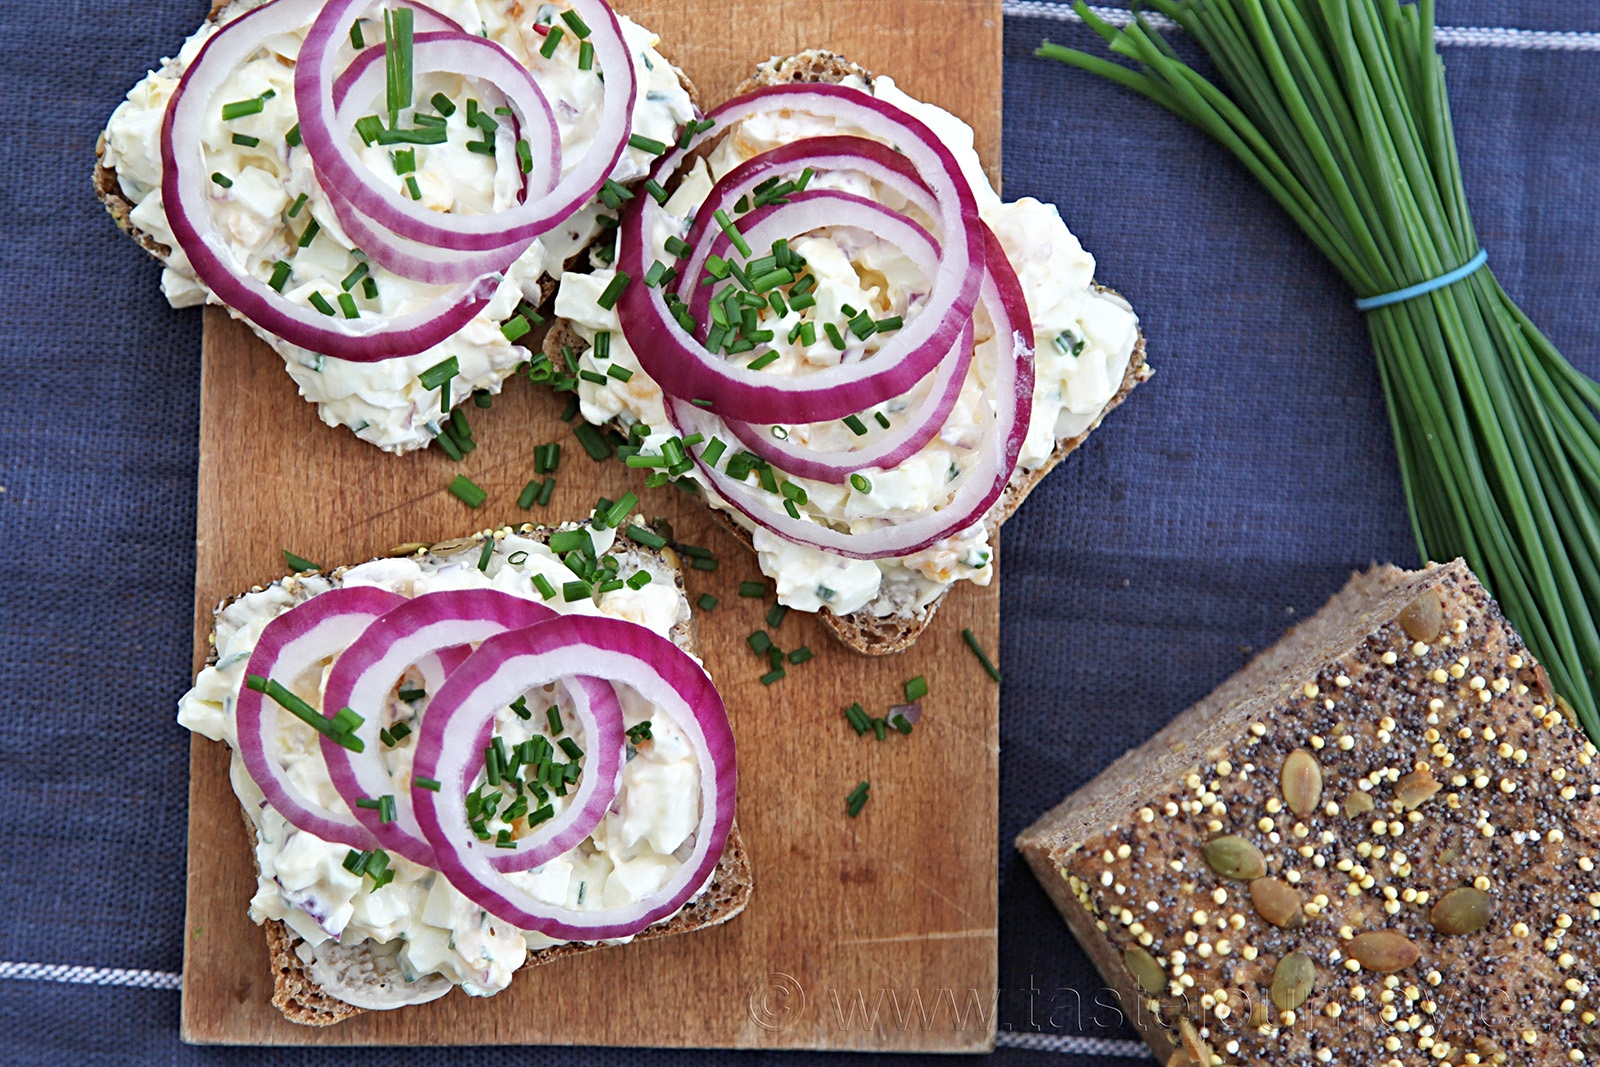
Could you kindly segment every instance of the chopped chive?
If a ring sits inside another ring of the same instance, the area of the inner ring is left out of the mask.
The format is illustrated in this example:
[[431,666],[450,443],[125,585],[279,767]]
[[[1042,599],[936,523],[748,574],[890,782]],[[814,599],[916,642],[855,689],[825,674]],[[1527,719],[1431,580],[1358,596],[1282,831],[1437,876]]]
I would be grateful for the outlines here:
[[815,173],[812,167],[806,167],[802,173],[796,184],[796,191],[804,191]]
[[639,134],[631,134],[628,140],[628,145],[652,155],[660,156],[665,153],[668,147],[665,143]]
[[616,364],[611,364],[607,369],[606,373],[609,377],[625,383],[629,381],[633,375],[633,372]]
[[444,94],[441,92],[434,94],[431,98],[431,102],[436,111],[447,117],[453,115],[456,109],[456,105]]
[[311,218],[308,222],[306,227],[297,242],[297,247],[302,249],[308,247],[315,238],[320,230],[320,224],[315,218]]
[[900,316],[893,316],[884,319],[878,320],[874,323],[875,330],[880,333],[899,329],[903,326],[903,318]]
[[633,542],[658,550],[666,545],[667,541],[653,531],[637,525],[629,525],[624,532]]
[[639,502],[636,494],[630,491],[612,506],[605,516],[607,528],[614,528],[627,518],[629,513]]
[[830,322],[824,324],[824,330],[830,342],[836,350],[842,351],[846,348],[846,344],[839,330],[835,324]]
[[292,147],[299,147],[302,143],[302,139],[299,125],[297,122],[287,133],[285,137],[286,143]]
[[636,591],[651,583],[653,579],[649,571],[640,569],[627,579],[625,584],[629,588]]
[[[796,311],[802,311],[814,307],[817,302],[815,296],[809,293],[795,295],[792,290],[788,300],[790,308]],[[813,324],[807,321],[806,325],[812,327],[811,334],[813,341],[815,336]]]
[[508,706],[521,720],[526,721],[530,720],[532,716],[531,710],[527,708],[526,696],[524,695],[519,697]]
[[313,291],[309,295],[308,300],[318,311],[327,316],[333,316],[335,313],[335,309],[320,292]]
[[466,147],[468,150],[478,154],[491,156],[496,154],[496,147],[494,142],[486,137],[484,140],[467,142]]
[[443,385],[459,373],[459,363],[457,357],[451,356],[420,373],[417,378],[425,390],[433,390]]
[[566,10],[561,13],[561,18],[579,39],[587,38],[590,33],[590,29],[576,11]]
[[703,611],[708,612],[712,612],[720,602],[717,598],[708,593],[699,596],[696,602],[698,607]]
[[244,134],[234,133],[231,138],[232,143],[239,146],[251,148],[257,147],[260,143],[260,138]]
[[284,548],[282,552],[285,561],[292,572],[297,573],[308,571],[321,571],[321,566]]
[[784,620],[789,610],[788,607],[779,603],[774,603],[767,613],[766,619],[767,625],[773,629],[778,629]]
[[590,598],[592,594],[592,588],[589,582],[581,580],[576,580],[563,583],[562,592],[564,601],[569,603]]
[[337,730],[333,721],[326,717],[278,682],[255,675],[247,675],[245,687],[263,694],[321,734],[330,737],[342,746],[359,753],[365,749],[360,739],[349,735],[349,728]]
[[858,473],[853,473],[850,477],[850,485],[859,492],[868,493],[872,492],[872,485],[869,479]]
[[547,725],[552,736],[558,736],[564,732],[564,725],[557,705],[550,705],[546,710]]
[[545,506],[549,503],[554,491],[556,484],[556,480],[553,475],[545,483],[539,494],[537,502],[540,506]]
[[554,598],[557,592],[546,576],[542,574],[535,574],[532,579],[534,585],[544,600],[549,600]]
[[765,686],[769,686],[787,676],[784,667],[778,667],[761,676],[760,681]]
[[715,466],[725,452],[727,445],[718,438],[714,437],[702,452],[699,459],[708,466]]
[[886,721],[880,717],[875,717],[870,720],[870,724],[877,740],[881,742],[886,740]]
[[863,311],[849,320],[848,326],[857,337],[864,340],[875,332],[876,326],[867,312]]
[[695,569],[709,572],[717,570],[719,565],[719,561],[715,559],[699,558],[691,560],[691,566]]
[[287,211],[287,218],[295,218],[308,200],[308,194],[302,192],[296,198]]
[[574,427],[574,435],[589,456],[597,462],[602,462],[610,458],[613,452],[612,445],[601,433],[588,423],[580,423]]
[[815,324],[810,321],[801,322],[800,338],[801,344],[808,348],[816,342],[816,337]]
[[464,503],[475,509],[482,505],[487,498],[487,492],[463,475],[457,475],[450,484],[449,491]]
[[539,50],[540,55],[547,60],[552,58],[565,34],[564,30],[559,25],[551,28]]
[[852,818],[856,818],[860,813],[869,798],[869,783],[863,779],[847,797],[847,814]]
[[745,598],[764,598],[767,591],[765,583],[761,581],[746,580],[740,583],[739,596]]
[[493,554],[495,546],[494,538],[490,537],[485,539],[484,545],[480,554],[477,565],[480,572],[486,571]]
[[533,164],[530,147],[527,141],[520,138],[516,143],[515,148],[520,170],[524,174],[530,173],[533,168]]
[[679,259],[689,258],[693,251],[692,247],[684,240],[674,235],[667,238],[664,244],[665,251]]
[[493,401],[493,394],[486,390],[481,389],[473,391],[472,398],[475,406],[481,409],[488,409],[492,407]]
[[666,272],[666,266],[656,259],[652,264],[643,277],[643,283],[648,287],[655,287],[662,279]]
[[362,281],[362,291],[364,298],[370,301],[374,301],[378,299],[379,295],[379,291],[375,280],[370,275]]
[[799,520],[801,517],[798,508],[798,506],[794,500],[786,498],[783,502],[784,509],[792,519]]
[[354,124],[355,130],[361,137],[365,145],[370,146],[376,142],[379,136],[385,129],[381,118],[375,115],[369,115],[357,120]]
[[265,97],[256,97],[246,100],[233,102],[224,105],[221,110],[221,116],[224,121],[228,121],[260,113],[264,110],[265,102]]
[[524,510],[530,509],[535,501],[543,484],[542,479],[534,479],[527,484],[517,498],[517,506]]
[[842,421],[856,436],[864,435],[868,432],[866,427],[859,417],[854,414],[846,416]]
[[362,30],[362,23],[366,20],[362,19],[358,19],[351,25],[349,37],[352,47],[358,50],[365,48],[364,36]]
[[774,351],[769,351],[752,360],[746,367],[750,370],[760,370],[774,362],[780,358],[778,353]]
[[803,646],[789,653],[788,658],[790,664],[799,664],[807,661],[813,657],[814,653],[806,646]]
[[385,11],[386,104],[391,116],[391,125],[400,111],[411,106],[413,94],[413,33],[414,11],[407,6]]
[[905,698],[907,703],[915,703],[928,694],[928,686],[924,676],[920,675],[905,682],[904,687]]
[[404,183],[408,193],[413,200],[421,200],[421,192],[414,175],[406,175]]
[[410,702],[423,698],[426,694],[426,690],[421,688],[409,689],[403,688],[398,691],[399,700]]
[[612,310],[631,280],[630,276],[625,272],[617,271],[600,295],[596,302],[603,310]]
[[580,43],[578,66],[579,71],[589,71],[593,69],[595,50],[592,41],[585,40]]
[[211,176],[211,180],[220,187],[225,189],[233,187],[233,181],[221,172],[213,172]]
[[780,268],[758,275],[754,274],[752,269],[752,290],[757,293],[764,293],[781,285],[790,283],[794,280],[791,272],[786,269]]
[[488,784],[492,786],[498,786],[501,782],[500,768],[496,747],[492,744],[484,747],[484,765]]
[[747,642],[751,649],[758,654],[765,654],[773,645],[769,635],[763,629],[754,632],[747,637]]
[[433,439],[453,461],[460,462],[463,457],[463,452],[455,442],[451,434],[447,423]]
[[347,292],[343,292],[337,295],[338,304],[346,319],[359,319],[359,310],[352,295]]
[[367,262],[361,261],[341,282],[341,288],[346,291],[352,288],[368,274],[370,269]]
[[870,720],[858,702],[845,709],[844,713],[847,720],[858,736],[864,735],[870,727]]
[[748,258],[751,254],[752,249],[738,228],[724,209],[719,209],[712,215],[719,227],[744,257]]
[[286,261],[279,260],[274,265],[273,272],[268,284],[273,289],[281,293],[292,272],[292,266]]
[[1001,675],[988,656],[972,630],[968,628],[963,630],[963,638],[967,644],[991,678],[997,683],[1001,681]]

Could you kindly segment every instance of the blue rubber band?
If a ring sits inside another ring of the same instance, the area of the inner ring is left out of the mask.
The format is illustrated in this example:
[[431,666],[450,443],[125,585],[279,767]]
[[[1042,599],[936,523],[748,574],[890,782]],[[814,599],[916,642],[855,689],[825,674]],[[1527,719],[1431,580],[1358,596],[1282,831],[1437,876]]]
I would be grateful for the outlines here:
[[1462,266],[1436,278],[1392,292],[1371,297],[1356,299],[1355,306],[1362,311],[1367,311],[1397,303],[1430,293],[1467,277],[1485,265],[1488,257],[1486,250],[1481,249]]

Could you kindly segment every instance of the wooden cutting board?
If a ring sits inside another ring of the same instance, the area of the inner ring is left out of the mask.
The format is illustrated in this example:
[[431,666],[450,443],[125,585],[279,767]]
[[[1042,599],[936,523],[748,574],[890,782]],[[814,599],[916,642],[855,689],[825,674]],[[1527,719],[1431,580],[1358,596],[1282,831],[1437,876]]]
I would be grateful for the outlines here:
[[[485,1000],[455,992],[429,1005],[368,1014],[323,1030],[290,1025],[274,1008],[264,935],[246,916],[256,876],[223,745],[197,737],[192,743],[182,1038],[199,1043],[336,1045],[575,1044],[981,1051],[993,1045],[996,993],[998,690],[962,643],[966,626],[992,651],[998,642],[998,586],[958,588],[914,649],[896,656],[867,659],[844,648],[813,618],[792,611],[773,636],[784,649],[809,646],[817,656],[768,689],[757,680],[765,668],[744,643],[772,602],[739,598],[739,581],[761,577],[753,557],[679,490],[645,490],[640,472],[590,460],[558,417],[564,402],[518,378],[486,412],[468,407],[479,448],[457,465],[439,451],[393,457],[319,422],[273,354],[244,328],[213,308],[205,319],[197,532],[196,665],[204,661],[212,608],[224,597],[282,575],[282,548],[330,565],[363,561],[402,542],[443,539],[510,522],[554,522],[585,515],[598,496],[639,492],[645,514],[668,516],[680,540],[710,547],[722,563],[716,572],[689,571],[690,598],[709,591],[722,604],[697,620],[706,665],[724,695],[737,739],[741,774],[738,817],[754,868],[755,892],[746,912],[720,928],[592,953],[521,972],[507,991]],[[735,0],[633,0],[619,9],[666,35],[661,50],[688,72],[706,105],[726,97],[760,60],[825,44],[970,121],[993,174],[1000,137],[1001,23],[999,0],[819,0],[797,5]],[[880,715],[916,674],[930,685],[914,735],[858,738],[841,713],[854,700]],[[514,500],[533,473],[533,447],[553,439],[564,444],[557,490],[549,506],[521,512]],[[490,493],[476,512],[445,491],[456,473],[465,473]],[[844,797],[860,779],[871,780],[871,798],[858,819],[847,818]]]

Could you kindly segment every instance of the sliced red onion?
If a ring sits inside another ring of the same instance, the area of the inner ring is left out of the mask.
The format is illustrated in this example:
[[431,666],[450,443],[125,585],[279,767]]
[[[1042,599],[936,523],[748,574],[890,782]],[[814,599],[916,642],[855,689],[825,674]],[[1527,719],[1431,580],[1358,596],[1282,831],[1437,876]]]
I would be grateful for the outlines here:
[[[319,182],[347,235],[375,261],[394,274],[432,284],[457,283],[506,270],[527,248],[533,238],[514,239],[503,246],[483,251],[456,251],[417,241],[385,228],[360,212],[318,168]],[[550,104],[526,70],[513,60],[510,64],[531,87],[530,98],[538,103],[533,128],[518,127],[530,145],[533,169],[523,177],[526,195],[543,196],[555,185],[561,170],[560,134]],[[332,90],[338,129],[348,132],[363,113],[372,113],[372,101],[381,95],[386,85],[385,47],[377,46],[365,50],[335,82]],[[414,35],[413,62],[418,70],[440,70],[463,65],[463,57],[476,53],[494,68],[508,56],[500,46],[486,39],[461,33],[429,32]]]
[[[551,189],[503,211],[481,215],[439,214],[395,192],[364,166],[349,142],[354,118],[339,118],[332,94],[341,44],[360,11],[371,0],[327,0],[304,41],[295,70],[295,98],[303,141],[326,185],[335,186],[355,210],[404,238],[444,248],[471,251],[503,249],[509,242],[530,240],[555,227],[596,193],[619,159],[628,138],[637,85],[630,52],[615,15],[602,0],[572,0],[572,8],[589,24],[598,64],[606,79],[606,92],[593,143],[581,159]],[[539,129],[535,116],[545,105],[542,91],[515,58],[490,41],[487,50],[456,40],[439,42],[429,50],[430,68],[490,80],[506,97],[523,128]]]
[[414,313],[390,317],[366,316],[356,319],[323,315],[311,306],[293,302],[250,273],[230,249],[228,239],[216,229],[209,206],[210,181],[203,161],[202,138],[206,110],[215,105],[216,90],[272,35],[296,33],[316,16],[323,0],[274,0],[227,23],[207,40],[186,71],[166,108],[161,137],[163,206],[172,232],[198,277],[217,298],[261,328],[307,350],[355,362],[370,362],[424,351],[456,333],[482,310],[497,288],[497,279],[480,278],[447,292]]
[[[992,319],[998,351],[997,367],[984,393],[991,404],[974,464],[961,474],[952,493],[943,506],[857,532],[842,531],[806,518],[797,519],[763,505],[758,495],[766,490],[734,479],[695,456],[696,465],[713,489],[748,519],[787,540],[850,558],[869,559],[903,556],[918,552],[979,522],[1004,489],[1014,469],[1031,417],[1033,382],[1033,333],[1030,315],[1016,275],[997,240],[985,225],[982,230],[990,246],[981,296]],[[681,435],[702,434],[707,441],[724,429],[725,423],[715,414],[671,396],[666,409]]]
[[[722,854],[733,818],[737,772],[734,741],[721,699],[700,665],[673,643],[636,624],[603,617],[565,616],[547,623],[487,638],[434,696],[418,740],[414,773],[440,781],[440,791],[414,790],[413,799],[423,831],[433,845],[442,872],[458,890],[494,916],[514,926],[564,940],[593,941],[629,937],[678,910],[709,881]],[[482,722],[528,687],[568,677],[574,669],[630,688],[670,716],[694,748],[701,768],[700,818],[688,856],[661,888],[624,907],[581,910],[547,904],[518,887],[494,867],[492,844],[478,841],[468,823],[463,797],[482,763],[482,752],[473,746]]]
[[730,211],[740,198],[752,194],[756,186],[771,177],[796,177],[808,167],[818,175],[841,171],[859,174],[897,191],[931,220],[939,219],[938,204],[906,157],[879,142],[849,135],[800,139],[745,160],[717,181],[704,201],[697,207],[685,240],[694,250],[686,265],[681,266],[677,289],[679,298],[690,301],[712,249],[705,240],[707,227],[715,228],[714,214],[719,209]]
[[[953,155],[920,120],[861,91],[837,85],[806,85],[768,87],[726,103],[711,113],[716,125],[691,141],[688,149],[674,149],[659,159],[651,175],[659,179],[675,174],[691,152],[741,118],[777,109],[811,112],[863,130],[903,152],[937,202],[942,253],[922,314],[895,335],[872,359],[847,363],[800,379],[752,372],[708,351],[671,316],[652,289],[636,282],[625,289],[617,305],[623,329],[644,370],[659,382],[671,382],[676,395],[710,401],[712,409],[725,416],[758,423],[821,421],[844,416],[908,391],[948,352],[977,302],[986,250],[975,198]],[[651,197],[636,197],[623,217],[619,269],[640,280],[653,254],[649,239],[665,211]]]
[[[405,601],[404,596],[371,587],[333,589],[315,596],[273,619],[264,627],[246,667],[246,677],[253,675],[288,686],[302,673],[354,643],[374,620]],[[242,686],[234,709],[239,754],[246,769],[269,803],[291,824],[327,842],[365,850],[377,846],[372,833],[348,811],[330,810],[306,795],[292,782],[281,763],[278,734],[281,717],[291,714],[258,691]],[[343,705],[336,706],[331,715],[324,703],[324,718],[332,719]]]
[[[470,645],[502,632],[547,622],[558,614],[549,607],[492,588],[424,593],[401,604],[372,623],[336,660],[324,690],[325,707],[337,709],[348,706],[365,720],[353,733],[364,743],[364,751],[355,753],[324,736],[322,748],[329,775],[344,802],[384,848],[424,866],[435,867],[433,849],[424,838],[411,805],[409,785],[401,789],[386,768],[379,733],[392,690],[412,665],[421,668],[428,693],[436,694],[446,678],[470,655]],[[358,807],[357,800],[387,795],[395,797],[395,818],[386,824],[375,811]],[[614,777],[593,822],[597,824],[615,792]],[[486,723],[476,745],[479,752],[488,744],[492,723]],[[562,814],[575,816],[579,806],[577,798]],[[604,794],[603,771],[592,776]],[[553,829],[554,819],[539,829]]]
[[925,396],[902,424],[876,436],[863,437],[864,445],[842,451],[824,452],[805,446],[792,429],[785,438],[774,437],[770,428],[727,419],[724,424],[745,448],[788,474],[834,484],[846,483],[851,475],[869,467],[890,469],[919,451],[938,434],[961,393],[974,354],[974,326],[969,322],[945,359],[936,367]]

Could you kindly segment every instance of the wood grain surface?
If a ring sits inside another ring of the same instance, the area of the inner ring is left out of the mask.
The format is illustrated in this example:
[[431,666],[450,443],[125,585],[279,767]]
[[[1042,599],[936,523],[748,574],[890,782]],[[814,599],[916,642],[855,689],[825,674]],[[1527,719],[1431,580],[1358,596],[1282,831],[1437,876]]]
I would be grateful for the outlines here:
[[[978,1051],[993,1047],[996,987],[998,689],[963,645],[961,630],[970,626],[989,650],[998,647],[998,586],[958,588],[915,648],[898,656],[866,659],[838,645],[816,619],[792,611],[773,636],[786,650],[808,645],[817,656],[768,689],[758,682],[765,665],[744,644],[771,604],[738,597],[739,581],[761,577],[754,560],[692,499],[670,487],[646,491],[640,472],[588,459],[559,418],[562,401],[516,378],[488,412],[469,408],[479,448],[457,465],[436,449],[396,458],[320,423],[270,350],[214,308],[205,320],[197,537],[195,664],[203,663],[212,609],[220,599],[282,575],[282,548],[330,565],[363,561],[405,541],[444,539],[507,522],[555,521],[585,515],[597,497],[638,491],[646,514],[668,516],[681,540],[711,547],[722,563],[716,572],[689,571],[690,596],[711,592],[722,604],[697,622],[707,667],[724,695],[739,747],[739,819],[754,868],[755,893],[747,910],[722,928],[603,950],[523,971],[496,998],[472,999],[457,991],[429,1005],[371,1013],[324,1030],[291,1025],[272,1006],[265,937],[246,915],[256,873],[221,745],[196,736],[192,744],[187,915],[181,1033],[189,1042],[306,1045],[563,1044]],[[664,34],[663,51],[690,74],[705,105],[726,97],[760,59],[828,46],[971,121],[991,174],[998,160],[1001,64],[1000,0],[819,0],[797,5],[737,0],[631,0],[618,9]],[[853,700],[877,715],[902,699],[902,682],[920,673],[930,683],[921,722],[911,737],[858,738],[841,716]],[[564,443],[557,490],[549,507],[519,511],[514,499],[533,472],[532,449],[551,439]],[[465,473],[490,493],[475,512],[445,491],[455,473]],[[857,820],[845,815],[845,796],[860,779],[871,780],[871,799]]]

